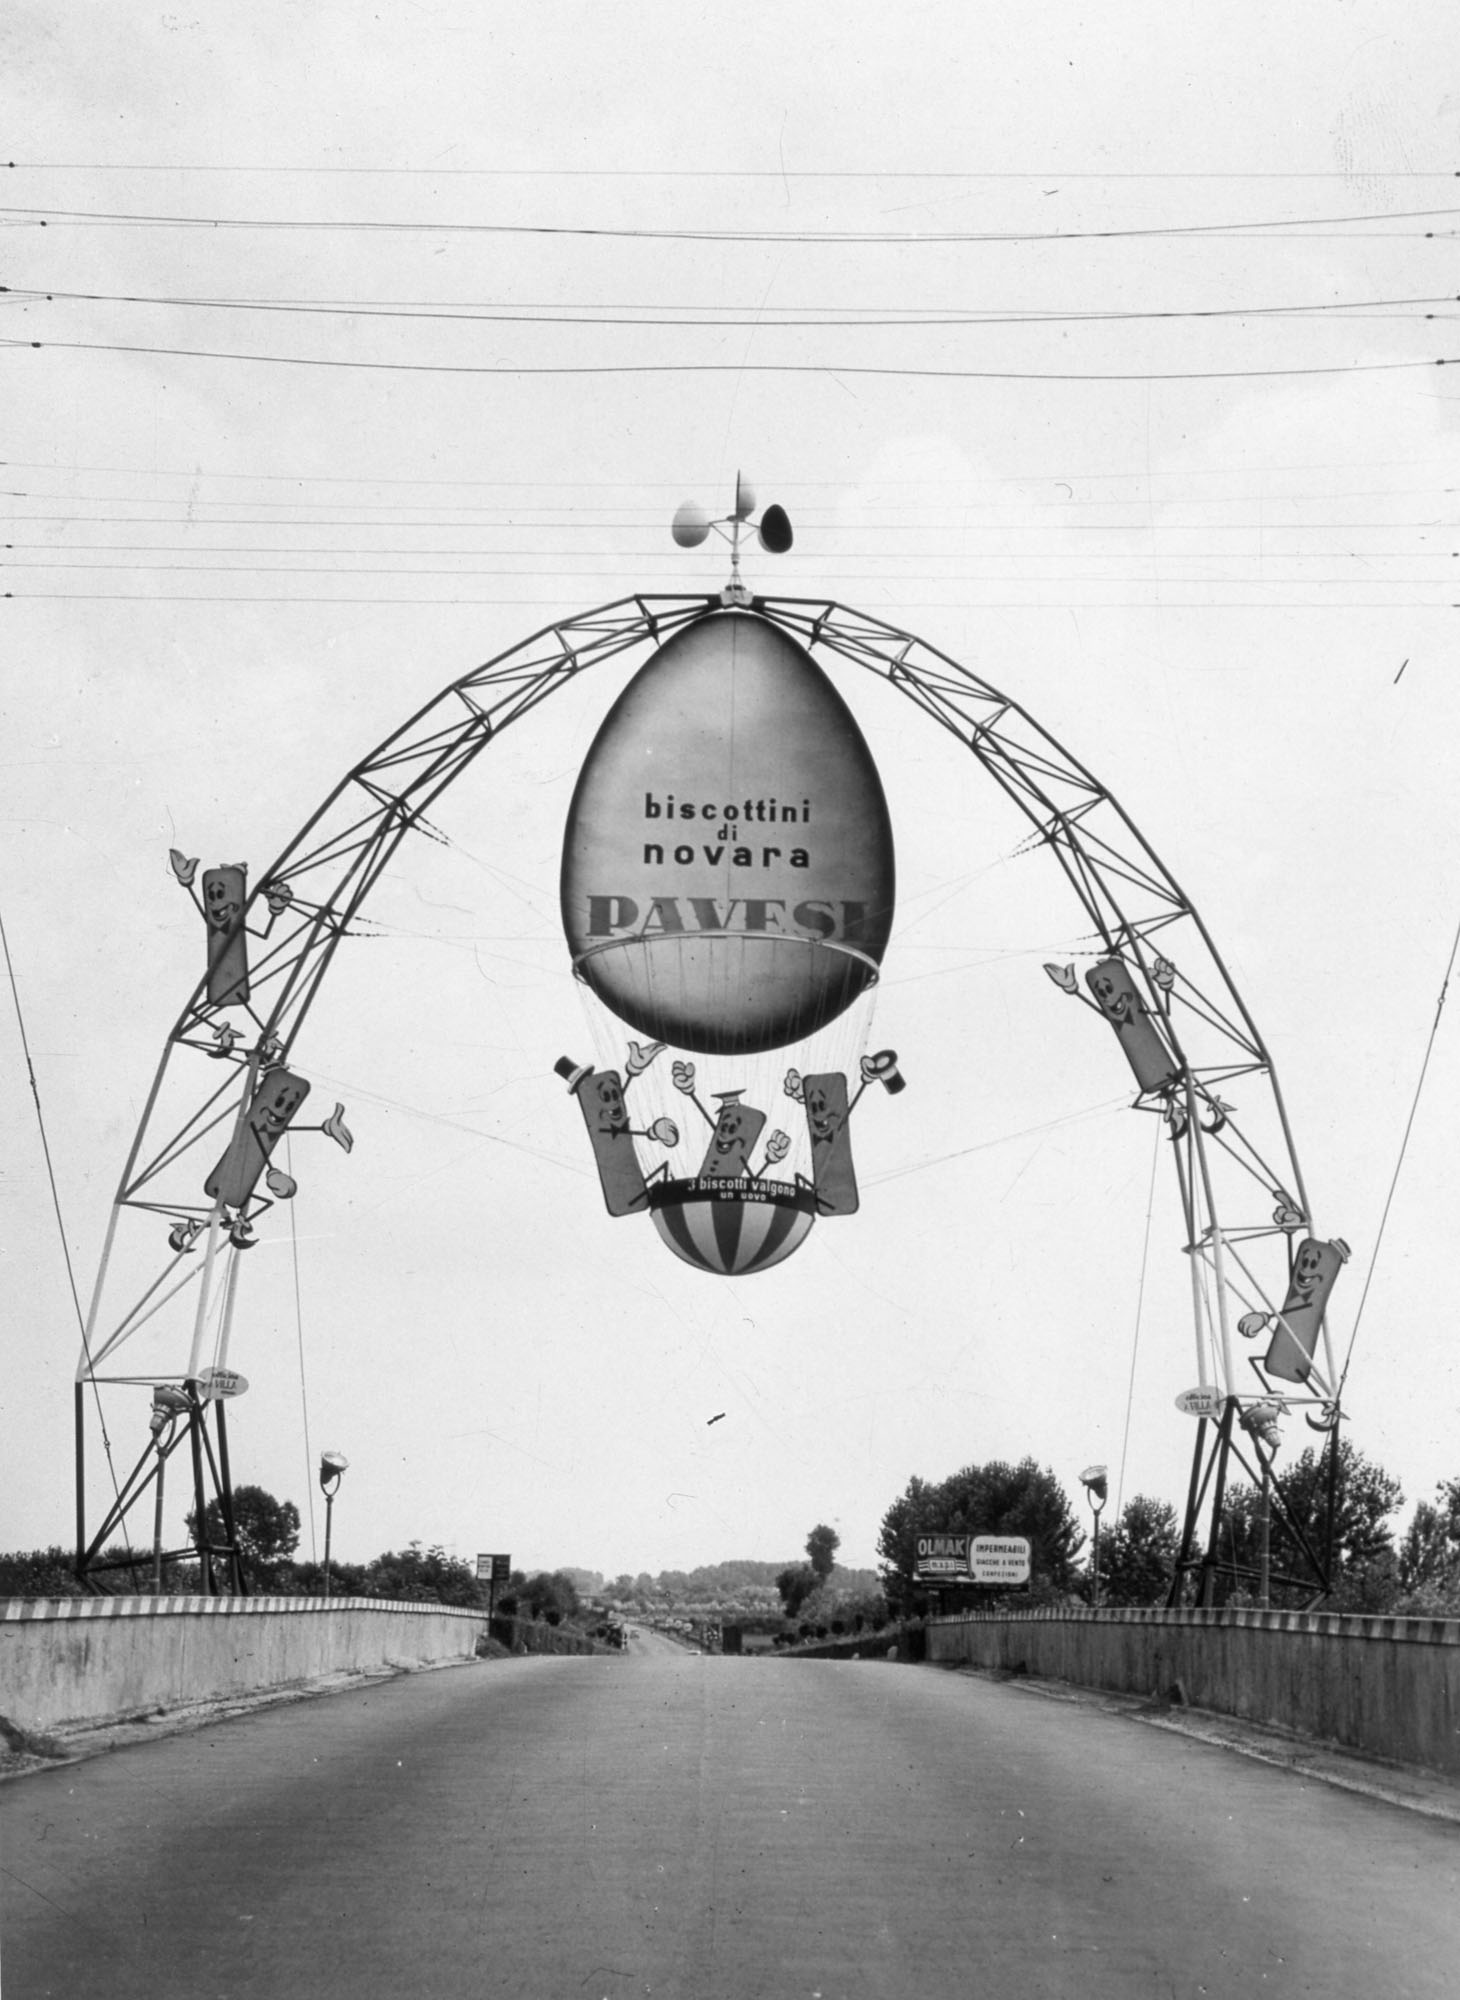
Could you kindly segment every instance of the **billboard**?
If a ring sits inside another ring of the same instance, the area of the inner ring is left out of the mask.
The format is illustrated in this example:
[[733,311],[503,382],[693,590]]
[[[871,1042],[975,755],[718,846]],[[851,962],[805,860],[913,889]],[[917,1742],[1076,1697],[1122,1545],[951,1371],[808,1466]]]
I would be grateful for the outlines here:
[[915,1546],[915,1575],[919,1580],[938,1581],[969,1581],[971,1576],[970,1547],[972,1536],[967,1533],[950,1534],[925,1534],[917,1536]]
[[1028,1583],[1031,1572],[1031,1545],[1027,1538],[1015,1536],[980,1536],[973,1539],[971,1554],[972,1581],[978,1584],[1011,1586]]
[[915,1545],[915,1578],[931,1583],[1012,1586],[1028,1583],[1031,1572],[1031,1544],[1026,1537],[953,1533],[918,1535]]

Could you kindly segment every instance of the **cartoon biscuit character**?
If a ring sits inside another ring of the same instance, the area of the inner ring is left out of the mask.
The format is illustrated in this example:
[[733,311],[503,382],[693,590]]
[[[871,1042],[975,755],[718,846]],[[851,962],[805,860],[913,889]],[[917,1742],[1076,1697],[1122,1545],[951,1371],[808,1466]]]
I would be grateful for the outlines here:
[[803,1080],[803,1098],[811,1144],[811,1163],[819,1213],[826,1215],[854,1214],[860,1204],[852,1157],[847,1078],[840,1072],[807,1075]]
[[1288,1291],[1263,1364],[1267,1373],[1298,1384],[1308,1379],[1328,1300],[1336,1278],[1351,1252],[1343,1239],[1323,1241],[1307,1237],[1296,1248]]
[[614,1071],[600,1072],[587,1065],[576,1065],[565,1056],[554,1066],[580,1104],[609,1214],[617,1216],[643,1210],[648,1204],[647,1189],[634,1147],[621,1077]]
[[237,1211],[245,1207],[279,1138],[285,1133],[310,1091],[310,1083],[285,1069],[276,1067],[260,1077],[246,1115],[237,1128],[231,1143],[204,1185],[208,1196]]
[[1100,1011],[1113,1026],[1142,1094],[1170,1091],[1178,1079],[1179,1069],[1156,1027],[1127,965],[1118,957],[1099,962],[1086,975],[1086,983]]
[[230,865],[204,870],[202,896],[207,933],[207,998],[212,1005],[243,1005],[249,998],[247,940],[244,925],[244,910],[247,899],[247,874],[243,865]]
[[715,1093],[720,1106],[709,1146],[699,1171],[702,1178],[734,1179],[744,1177],[749,1171],[749,1156],[766,1122],[766,1114],[741,1102],[742,1090]]

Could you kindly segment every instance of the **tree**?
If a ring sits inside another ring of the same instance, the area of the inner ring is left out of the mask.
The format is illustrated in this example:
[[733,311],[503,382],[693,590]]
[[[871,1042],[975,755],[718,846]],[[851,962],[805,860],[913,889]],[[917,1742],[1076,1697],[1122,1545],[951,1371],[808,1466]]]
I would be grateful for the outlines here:
[[[258,1485],[242,1485],[233,1489],[232,1509],[239,1556],[246,1582],[254,1589],[265,1588],[276,1580],[279,1567],[291,1556],[299,1543],[300,1513],[292,1500],[280,1501]],[[208,1502],[204,1513],[205,1537],[212,1547],[224,1546],[228,1540],[220,1501],[216,1498]],[[196,1507],[185,1516],[189,1535],[196,1541]]]
[[883,1581],[885,1594],[894,1610],[901,1610],[911,1599],[916,1537],[923,1532],[937,1532],[941,1525],[940,1489],[914,1474],[903,1493],[891,1505],[884,1516],[879,1533],[878,1552],[883,1559]]
[[[1342,1608],[1374,1610],[1398,1589],[1397,1559],[1388,1518],[1404,1501],[1400,1483],[1364,1456],[1350,1438],[1337,1441],[1331,1573],[1332,1600]],[[1331,1440],[1318,1448],[1307,1447],[1293,1464],[1273,1473],[1270,1536],[1270,1567],[1274,1578],[1293,1577],[1293,1586],[1274,1585],[1280,1601],[1311,1594],[1311,1570],[1292,1524],[1296,1525],[1321,1562],[1325,1556]],[[1241,1484],[1228,1490],[1218,1548],[1219,1559],[1233,1562],[1254,1576],[1258,1569],[1260,1493]]]
[[519,1592],[520,1606],[536,1618],[542,1618],[554,1624],[575,1616],[579,1609],[579,1591],[570,1574],[561,1571],[552,1573],[538,1572],[529,1578]]
[[774,1579],[787,1618],[796,1618],[807,1600],[819,1587],[820,1579],[810,1563],[786,1566]]
[[1140,1494],[1127,1503],[1116,1526],[1101,1538],[1101,1603],[1108,1605],[1151,1605],[1163,1602],[1172,1577],[1179,1538],[1176,1510],[1171,1504]]
[[603,1575],[597,1571],[571,1566],[564,1566],[558,1573],[570,1580],[580,1597],[600,1595],[604,1591],[605,1580]]
[[880,1588],[849,1591],[828,1591],[821,1601],[832,1615],[833,1630],[839,1623],[849,1630],[860,1632],[866,1628],[876,1629],[886,1622],[888,1613],[887,1603]]
[[473,1570],[462,1560],[448,1556],[439,1544],[423,1551],[418,1539],[401,1552],[385,1551],[370,1564],[367,1573],[369,1594],[398,1599],[441,1602],[476,1609],[485,1601]]
[[1036,1589],[1068,1591],[1075,1581],[1075,1559],[1085,1539],[1065,1491],[1052,1472],[1027,1457],[1014,1466],[1002,1461],[967,1466],[935,1486],[915,1476],[884,1517],[878,1542],[888,1603],[906,1611],[916,1596],[914,1577],[916,1537],[928,1532],[1025,1536],[1031,1543],[1031,1585]]
[[835,1565],[836,1552],[840,1544],[840,1537],[834,1529],[824,1524],[819,1524],[809,1533],[806,1544],[806,1551],[810,1566],[820,1580],[824,1581],[829,1578]]
[[1460,1478],[1438,1484],[1434,1503],[1421,1500],[1396,1552],[1399,1587],[1406,1597],[1417,1600],[1416,1608],[1438,1613],[1460,1607]]

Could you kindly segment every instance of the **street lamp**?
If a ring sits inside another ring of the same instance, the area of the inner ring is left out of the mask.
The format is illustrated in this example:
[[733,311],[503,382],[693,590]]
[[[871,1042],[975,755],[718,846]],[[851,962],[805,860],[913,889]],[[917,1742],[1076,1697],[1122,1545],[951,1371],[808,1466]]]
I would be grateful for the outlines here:
[[1100,1588],[1099,1550],[1100,1546],[1100,1516],[1108,1496],[1107,1467],[1101,1463],[1086,1468],[1080,1475],[1094,1519],[1092,1608],[1099,1608]]
[[164,1475],[167,1454],[171,1447],[174,1428],[179,1416],[189,1411],[191,1406],[185,1392],[166,1385],[159,1385],[154,1388],[149,1426],[158,1457],[157,1486],[154,1521],[153,1566],[154,1593],[160,1595],[162,1582],[162,1542]]
[[326,1538],[324,1564],[324,1594],[328,1598],[330,1594],[330,1562],[333,1502],[343,1473],[348,1467],[348,1460],[342,1453],[327,1451],[321,1455],[319,1482],[326,1499]]

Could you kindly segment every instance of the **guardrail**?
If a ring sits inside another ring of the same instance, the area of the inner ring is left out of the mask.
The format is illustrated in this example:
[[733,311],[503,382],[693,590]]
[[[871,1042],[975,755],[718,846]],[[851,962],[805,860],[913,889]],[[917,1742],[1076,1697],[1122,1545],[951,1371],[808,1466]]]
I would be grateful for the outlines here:
[[34,1731],[102,1723],[293,1684],[344,1671],[431,1665],[472,1657],[487,1626],[487,1612],[431,1603],[356,1597],[213,1597],[179,1596],[0,1600],[0,1711],[20,1727]]
[[1179,1698],[1200,1707],[1433,1771],[1460,1777],[1460,1618],[1413,1618],[1236,1609],[1110,1609],[1059,1607],[1012,1613],[972,1612],[928,1621],[927,1659],[936,1663],[967,1663],[1120,1692]]

